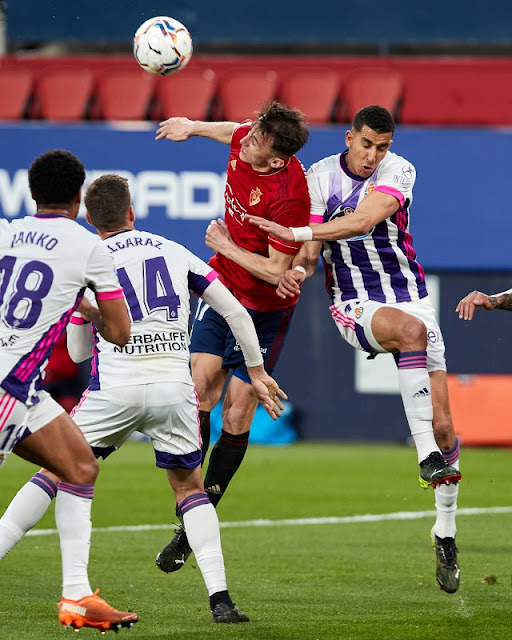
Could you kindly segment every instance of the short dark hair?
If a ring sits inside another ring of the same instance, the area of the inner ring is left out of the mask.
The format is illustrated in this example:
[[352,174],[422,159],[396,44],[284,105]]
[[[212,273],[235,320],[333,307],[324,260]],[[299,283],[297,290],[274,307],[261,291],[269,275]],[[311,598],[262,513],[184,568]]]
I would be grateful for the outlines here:
[[270,137],[272,141],[271,149],[277,154],[287,157],[293,156],[296,153],[306,144],[309,134],[306,117],[303,113],[281,104],[277,101],[273,101],[266,105],[259,114],[257,124],[258,129],[264,137]]
[[395,126],[394,119],[387,109],[378,105],[371,105],[361,108],[355,115],[353,119],[352,126],[354,131],[360,132],[363,126],[365,125],[380,134],[387,133],[394,133]]
[[83,164],[75,155],[68,151],[60,149],[54,149],[46,152],[36,158],[32,163],[28,172],[29,185],[32,196],[38,205],[68,205],[73,202],[85,180],[85,170]]
[[116,174],[105,174],[96,179],[89,185],[84,198],[84,202],[92,224],[98,229],[106,232],[115,231],[123,227],[126,219],[126,214],[131,204],[131,196],[127,179]]

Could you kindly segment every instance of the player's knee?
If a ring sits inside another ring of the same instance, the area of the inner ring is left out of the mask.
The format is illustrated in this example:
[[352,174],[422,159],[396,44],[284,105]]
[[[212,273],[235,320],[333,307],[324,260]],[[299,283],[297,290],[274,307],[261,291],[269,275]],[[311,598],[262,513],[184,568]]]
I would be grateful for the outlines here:
[[411,316],[402,322],[400,329],[401,341],[403,346],[401,350],[404,351],[421,350],[425,350],[427,345],[427,330],[425,324],[420,320]]
[[64,482],[68,482],[74,484],[94,484],[99,472],[99,466],[97,460],[93,457],[86,460],[81,460],[74,462],[71,469],[64,474],[61,474],[61,478]]

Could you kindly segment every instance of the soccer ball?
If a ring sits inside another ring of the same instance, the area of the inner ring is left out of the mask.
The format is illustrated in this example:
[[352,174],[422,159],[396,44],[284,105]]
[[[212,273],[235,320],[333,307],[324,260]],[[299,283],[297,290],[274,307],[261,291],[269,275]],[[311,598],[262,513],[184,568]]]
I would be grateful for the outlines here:
[[173,18],[160,16],[152,18],[144,22],[136,31],[133,42],[133,50],[135,58],[142,68],[151,73],[165,76],[181,70],[187,65],[191,57],[193,48],[191,36],[185,26]]

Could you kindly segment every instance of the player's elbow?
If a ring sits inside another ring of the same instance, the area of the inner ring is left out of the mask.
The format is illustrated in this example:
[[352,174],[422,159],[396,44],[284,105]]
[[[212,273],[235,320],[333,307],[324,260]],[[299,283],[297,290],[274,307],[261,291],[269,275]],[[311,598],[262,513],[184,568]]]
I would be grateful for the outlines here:
[[125,346],[128,342],[130,338],[130,323],[127,317],[126,321],[118,322],[113,325],[105,327],[108,341],[121,347]]

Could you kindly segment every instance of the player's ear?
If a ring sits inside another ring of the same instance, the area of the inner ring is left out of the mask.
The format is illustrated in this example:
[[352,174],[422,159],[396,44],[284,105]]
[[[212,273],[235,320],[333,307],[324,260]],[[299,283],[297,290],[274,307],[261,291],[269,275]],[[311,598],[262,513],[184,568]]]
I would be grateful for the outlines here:
[[128,212],[128,219],[130,223],[132,223],[134,222],[136,218],[133,206],[131,205]]
[[85,217],[88,224],[92,226],[94,226],[90,218],[88,211],[86,211]]
[[282,168],[285,164],[285,160],[283,158],[275,157],[270,161],[270,166],[274,169],[278,169]]

